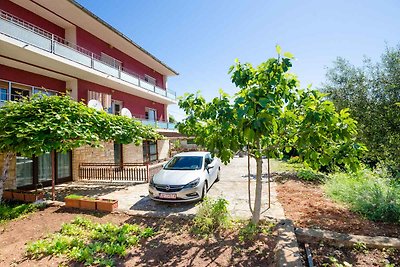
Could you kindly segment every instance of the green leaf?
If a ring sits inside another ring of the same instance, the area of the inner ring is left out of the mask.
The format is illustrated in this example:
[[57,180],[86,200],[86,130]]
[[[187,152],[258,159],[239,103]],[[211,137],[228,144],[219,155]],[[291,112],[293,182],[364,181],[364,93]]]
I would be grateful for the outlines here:
[[281,53],[281,49],[280,45],[276,45],[276,51],[279,56]]
[[294,55],[293,54],[289,52],[285,52],[283,55],[284,55],[284,57],[291,59],[295,58],[294,57]]

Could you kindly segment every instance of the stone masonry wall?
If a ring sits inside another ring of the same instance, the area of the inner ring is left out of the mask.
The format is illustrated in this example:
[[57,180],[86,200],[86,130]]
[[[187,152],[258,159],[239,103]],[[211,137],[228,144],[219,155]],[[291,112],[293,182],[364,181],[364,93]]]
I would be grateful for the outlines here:
[[157,141],[158,159],[161,160],[168,159],[169,157],[170,146],[168,138],[163,140],[159,140]]
[[73,180],[75,181],[79,179],[79,163],[114,163],[114,147],[112,142],[104,142],[103,147],[95,148],[88,146],[84,146],[73,150],[72,155]]
[[123,145],[123,159],[124,163],[142,163],[143,161],[143,147],[142,145],[136,146],[135,144],[131,143],[132,144]]
[[[7,189],[16,189],[16,157],[13,157],[10,164],[9,175],[8,179],[5,181],[4,188]],[[0,169],[1,173],[3,171],[3,167],[5,154],[0,154]]]

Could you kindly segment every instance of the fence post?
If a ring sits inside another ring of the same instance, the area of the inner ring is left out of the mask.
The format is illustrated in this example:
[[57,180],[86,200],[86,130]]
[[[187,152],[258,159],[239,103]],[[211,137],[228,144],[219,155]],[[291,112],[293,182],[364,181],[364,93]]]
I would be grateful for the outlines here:
[[146,169],[147,181],[149,184],[150,180],[150,176],[149,163],[146,164]]

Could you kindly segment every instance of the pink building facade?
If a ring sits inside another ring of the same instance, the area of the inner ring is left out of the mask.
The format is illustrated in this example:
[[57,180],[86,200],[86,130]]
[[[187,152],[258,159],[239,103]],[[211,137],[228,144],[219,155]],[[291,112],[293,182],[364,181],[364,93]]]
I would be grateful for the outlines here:
[[[56,94],[69,93],[73,99],[87,103],[91,98],[100,101],[105,111],[118,115],[123,107],[132,113],[134,119],[140,120],[143,124],[152,125],[160,131],[174,131],[174,125],[168,121],[168,105],[176,103],[176,93],[167,88],[168,77],[179,75],[174,70],[73,0],[46,1],[0,0],[0,107],[6,101],[18,99],[21,95],[30,96],[36,93]],[[46,184],[52,167],[48,165],[50,154],[31,159],[16,156],[15,161],[15,179],[8,187],[29,187]],[[124,160],[131,162],[150,161],[165,157],[165,142],[159,144],[147,143],[141,148],[134,147],[130,150],[117,144],[104,148],[104,161],[113,162]],[[73,151],[64,155],[56,155],[58,163],[57,167],[59,182],[77,179],[79,162],[95,160],[84,156],[80,151]],[[86,154],[98,155],[98,151],[88,151],[88,148],[83,148]],[[162,155],[158,152],[164,151]]]

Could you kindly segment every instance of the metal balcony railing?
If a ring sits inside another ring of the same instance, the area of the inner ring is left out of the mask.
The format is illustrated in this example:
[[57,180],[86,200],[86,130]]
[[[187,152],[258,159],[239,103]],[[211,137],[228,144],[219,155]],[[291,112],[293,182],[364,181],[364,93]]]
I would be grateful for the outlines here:
[[150,120],[145,118],[145,116],[137,114],[132,114],[133,118],[139,120],[142,124],[154,127],[155,128],[172,130],[176,130],[176,125],[177,124],[168,122],[162,121]]
[[157,94],[175,100],[176,98],[176,92],[166,89],[166,90],[145,81],[144,78],[133,72],[120,66],[120,61],[111,57],[107,56],[107,62],[102,59],[101,55],[96,54],[65,39],[51,33],[0,9],[0,33],[4,34],[10,37],[34,46],[51,53],[55,54],[64,58],[104,73]]

